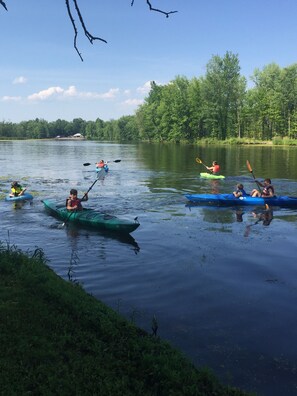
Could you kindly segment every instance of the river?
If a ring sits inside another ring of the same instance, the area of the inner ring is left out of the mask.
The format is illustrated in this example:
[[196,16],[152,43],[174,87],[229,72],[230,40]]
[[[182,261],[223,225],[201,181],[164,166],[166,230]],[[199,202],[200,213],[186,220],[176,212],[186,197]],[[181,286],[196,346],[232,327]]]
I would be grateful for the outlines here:
[[[80,282],[87,291],[150,333],[153,317],[158,323],[158,335],[182,351],[199,367],[208,365],[222,382],[267,396],[297,395],[297,351],[296,344],[297,310],[296,209],[273,209],[269,224],[257,220],[265,208],[215,208],[189,205],[184,195],[188,193],[213,192],[229,193],[235,190],[236,183],[241,182],[249,193],[255,186],[255,182],[246,165],[246,159],[250,162],[255,176],[260,180],[270,177],[278,195],[297,195],[297,148],[289,147],[243,146],[206,146],[151,144],[124,144],[83,141],[0,141],[0,149],[1,241],[32,252],[38,247],[43,249],[50,267],[64,279]],[[67,226],[44,212],[42,199],[49,198],[64,201],[71,188],[77,188],[81,197],[96,178],[95,163],[102,158],[108,160],[110,170],[106,178],[97,182],[89,194],[89,200],[84,206],[129,219],[138,218],[140,226],[128,239]],[[17,204],[4,201],[13,180],[19,180],[34,197],[32,202]],[[196,156],[209,166],[214,159],[220,163],[225,179],[213,181],[199,178],[199,173],[205,171],[204,166],[195,161]]]

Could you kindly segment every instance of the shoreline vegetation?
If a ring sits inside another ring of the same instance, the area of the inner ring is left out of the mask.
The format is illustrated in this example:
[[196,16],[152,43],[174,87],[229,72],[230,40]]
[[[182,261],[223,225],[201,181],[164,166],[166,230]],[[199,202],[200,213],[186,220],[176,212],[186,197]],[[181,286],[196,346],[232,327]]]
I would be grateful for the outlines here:
[[42,250],[38,248],[33,252],[23,252],[14,245],[0,242],[0,291],[1,295],[0,314],[0,322],[1,368],[0,372],[1,394],[6,395],[93,395],[108,396],[126,395],[203,396],[243,396],[249,394],[236,388],[222,385],[207,368],[198,369],[180,352],[154,334],[148,334],[84,291],[80,285],[72,281],[67,282],[58,276],[49,266]]
[[[268,146],[297,146],[297,139],[293,139],[285,137],[283,138],[274,138],[271,140],[262,141],[262,140],[243,138],[233,138],[224,140],[220,140],[209,138],[201,139],[194,142],[182,141],[178,142],[166,141],[148,141],[144,140],[143,143],[168,144],[190,144],[199,146],[208,145],[254,145],[261,146],[259,145]],[[17,138],[8,138],[0,137],[0,141],[6,141],[29,140],[43,140],[66,141],[68,140],[81,142],[84,141],[97,141],[97,139],[73,138],[74,137],[62,138],[50,138],[38,139],[34,138],[32,139],[24,138],[25,139]],[[139,141],[136,142],[131,141],[127,142],[128,143],[139,143]],[[106,142],[106,140],[103,141]]]
[[248,80],[242,73],[238,54],[227,51],[223,56],[215,55],[207,62],[204,75],[200,75],[189,78],[180,74],[166,84],[160,84],[150,80],[150,86],[142,102],[134,111],[134,115],[124,115],[117,119],[104,120],[98,115],[95,120],[85,120],[81,118],[70,120],[57,119],[53,121],[37,118],[20,122],[0,121],[0,137],[17,138],[55,138],[57,135],[67,137],[79,134],[90,140],[122,142],[164,142],[196,144],[202,140],[230,141],[235,142],[244,139],[251,141],[272,141],[278,144],[286,142],[296,145],[297,133],[297,63],[282,67],[274,63],[269,64],[260,69],[256,68]]

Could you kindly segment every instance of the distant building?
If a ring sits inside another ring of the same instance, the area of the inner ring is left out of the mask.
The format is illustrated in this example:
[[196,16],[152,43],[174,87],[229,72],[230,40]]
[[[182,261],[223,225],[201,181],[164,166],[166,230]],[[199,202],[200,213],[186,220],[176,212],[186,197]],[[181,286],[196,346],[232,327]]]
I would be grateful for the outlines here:
[[83,140],[85,139],[83,135],[79,133],[77,133],[75,134],[67,137],[63,136],[59,136],[59,135],[54,139],[61,140]]

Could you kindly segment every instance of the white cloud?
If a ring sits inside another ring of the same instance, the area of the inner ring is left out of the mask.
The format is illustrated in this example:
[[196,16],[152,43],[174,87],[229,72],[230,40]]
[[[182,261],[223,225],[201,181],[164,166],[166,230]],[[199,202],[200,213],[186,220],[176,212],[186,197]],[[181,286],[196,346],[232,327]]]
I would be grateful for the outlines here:
[[13,102],[20,101],[21,99],[21,97],[19,96],[3,96],[2,99],[2,101],[9,102],[9,101]]
[[95,99],[114,99],[120,90],[117,88],[112,88],[107,92],[102,94],[94,92],[78,92],[75,86],[70,86],[66,89],[59,87],[50,87],[28,96],[27,99],[30,101],[43,101],[51,99],[58,99],[60,100],[64,98]]
[[101,98],[108,99],[112,99],[116,97],[116,94],[118,94],[120,90],[117,88],[112,88],[107,92],[105,93],[100,95]]
[[38,92],[28,96],[28,100],[37,101],[41,101],[46,100],[50,98],[57,97],[62,94],[63,94],[64,90],[60,87],[50,87],[50,88]]
[[143,99],[128,99],[124,101],[123,104],[130,106],[137,106],[143,104]]
[[63,92],[64,97],[65,96],[74,97],[78,95],[77,91],[75,86],[69,86],[69,88]]
[[28,81],[26,77],[22,76],[18,76],[20,77],[16,77],[13,81],[13,84],[24,84]]
[[[151,89],[151,84],[153,81],[148,81],[142,86],[137,88],[136,91],[143,95],[145,95],[149,93]],[[160,82],[154,81],[155,82],[158,86],[162,85],[166,85],[165,84]]]
[[149,92],[151,89],[151,81],[147,81],[143,86],[137,88],[137,92],[138,92],[145,95],[145,94],[149,93]]

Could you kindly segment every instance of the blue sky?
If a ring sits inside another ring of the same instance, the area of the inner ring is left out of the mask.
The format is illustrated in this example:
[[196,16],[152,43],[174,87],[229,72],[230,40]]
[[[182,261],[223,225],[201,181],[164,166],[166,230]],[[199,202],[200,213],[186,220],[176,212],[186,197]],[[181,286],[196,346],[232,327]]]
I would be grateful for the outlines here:
[[86,24],[91,34],[107,40],[107,44],[97,41],[92,46],[79,28],[77,44],[84,60],[81,61],[73,47],[73,29],[68,16],[64,0],[5,0],[9,12],[0,7],[1,40],[0,45],[1,60],[0,87],[0,122],[19,122],[37,118],[53,121],[59,118],[70,121],[80,117],[86,120],[102,119],[106,121],[134,113],[148,92],[150,80],[164,85],[179,75],[191,78],[205,75],[206,65],[214,54],[223,57],[227,50],[238,55],[242,73],[248,80],[256,68],[261,69],[272,62],[285,67],[297,62],[297,0],[151,0],[152,5],[166,11],[175,10],[179,12],[168,17],[148,10],[145,0],[135,0],[132,8],[130,0],[78,0]]

